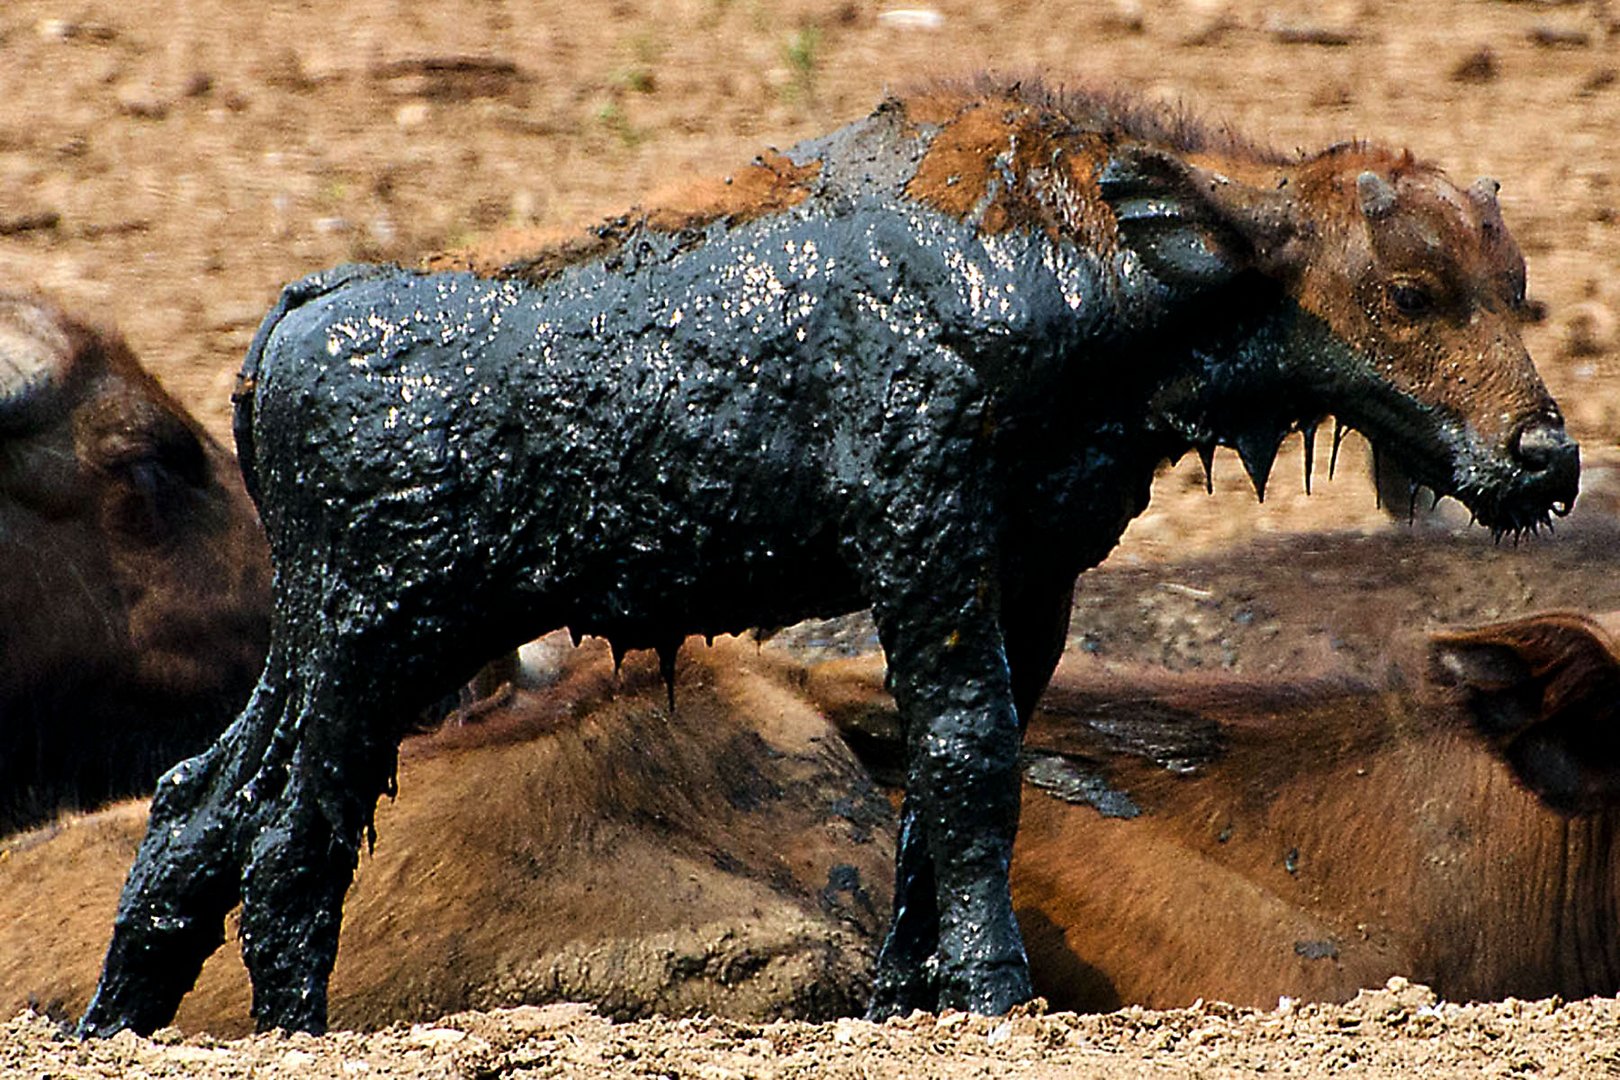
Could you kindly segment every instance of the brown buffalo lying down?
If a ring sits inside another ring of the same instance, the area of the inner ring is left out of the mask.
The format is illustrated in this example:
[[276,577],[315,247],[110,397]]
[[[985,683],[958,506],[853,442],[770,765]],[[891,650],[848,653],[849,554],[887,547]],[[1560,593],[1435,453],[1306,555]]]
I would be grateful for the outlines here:
[[143,369],[121,339],[80,322],[45,300],[0,289],[0,834],[48,820],[59,811],[150,791],[160,771],[209,744],[245,701],[264,657],[268,634],[269,574],[266,547],[234,461]]
[[[1028,733],[1023,816],[1012,881],[1039,991],[1057,1007],[1172,1006],[1201,997],[1270,1006],[1281,996],[1339,1000],[1402,973],[1453,999],[1614,993],[1620,986],[1614,943],[1616,740],[1604,727],[1620,702],[1620,664],[1612,638],[1582,616],[1543,615],[1416,642],[1386,677],[1258,682],[1066,661]],[[568,654],[558,683],[492,710],[484,721],[407,741],[400,781],[415,797],[383,806],[384,841],[360,863],[333,982],[333,1023],[362,1028],[469,1007],[576,997],[621,1016],[700,1009],[739,1017],[818,1016],[858,1008],[885,907],[894,817],[835,736],[830,717],[880,777],[892,773],[893,710],[877,656],[801,668],[772,650],[724,641],[711,650],[688,645],[672,720],[650,657],[633,655],[617,688],[604,647]],[[133,803],[0,844],[0,1016],[32,1000],[66,1017],[87,1000],[124,867],[144,829],[145,805]],[[245,1031],[247,980],[233,949],[215,956],[179,1015],[182,1028]]]
[[[617,681],[604,644],[566,651],[558,681],[546,690],[523,690],[479,721],[406,741],[398,781],[412,797],[381,806],[378,827],[384,838],[361,863],[348,903],[330,1007],[335,1027],[362,1028],[435,1017],[458,1009],[547,1000],[590,1000],[617,1017],[700,1011],[745,1018],[826,1017],[863,1008],[878,935],[886,923],[893,854],[893,812],[833,730],[795,686],[803,671],[748,644],[723,640],[710,650],[693,641],[683,653],[673,718],[652,656],[633,655]],[[147,804],[132,802],[0,843],[0,1019],[31,1003],[64,1017],[81,1012],[94,985],[123,874],[144,832]],[[215,954],[177,1017],[181,1028],[233,1034],[250,1030],[247,978],[234,946]]]
[[[1095,666],[1071,660],[1060,669],[1026,738],[1024,803],[1011,881],[1037,988],[1055,1007],[1099,1011],[1128,1003],[1170,1008],[1200,997],[1270,1007],[1281,997],[1342,1001],[1399,973],[1452,1000],[1607,995],[1620,990],[1620,848],[1620,650],[1601,624],[1578,615],[1546,614],[1433,637],[1413,644],[1377,682],[1339,678],[1266,682],[1160,672],[1099,676]],[[869,734],[878,698],[868,670],[866,698],[822,672],[814,684],[835,717]]]

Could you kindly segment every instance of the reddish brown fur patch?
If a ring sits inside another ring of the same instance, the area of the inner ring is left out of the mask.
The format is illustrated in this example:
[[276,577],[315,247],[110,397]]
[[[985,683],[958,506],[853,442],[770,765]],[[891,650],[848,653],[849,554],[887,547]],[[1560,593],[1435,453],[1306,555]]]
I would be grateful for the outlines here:
[[606,238],[598,232],[583,234],[553,227],[506,230],[483,239],[474,246],[431,254],[422,261],[423,269],[435,272],[467,271],[486,277],[510,276],[508,268],[521,265],[529,271],[522,276],[542,279],[552,276],[566,268],[606,255],[617,247],[617,241]]
[[991,98],[1001,99],[1007,104],[1013,104],[1005,92],[980,93],[974,87],[963,87],[946,84],[937,84],[913,94],[891,99],[890,104],[903,110],[905,118],[910,124],[943,126],[958,118],[967,110],[982,106]]
[[1118,149],[1131,143],[1166,150],[1193,163],[1270,188],[1279,167],[1297,160],[1246,139],[1228,128],[1206,126],[1175,107],[1140,102],[1118,92],[1052,89],[1037,79],[1004,80],[983,76],[967,80],[936,82],[898,101],[911,123],[941,127],[906,192],[910,197],[961,219],[980,211],[979,227],[990,234],[1014,228],[1038,228],[1053,236],[1066,235],[1106,260],[1116,244],[1115,218],[1097,185],[1098,173]]
[[650,197],[646,207],[604,222],[584,234],[554,229],[513,230],[495,235],[469,248],[428,256],[423,268],[434,271],[465,270],[487,277],[511,277],[540,283],[571,267],[613,254],[633,232],[643,228],[672,235],[702,229],[722,219],[733,227],[793,208],[806,198],[820,169],[819,161],[796,167],[785,155],[771,150],[743,169],[723,178],[703,178]]
[[[1064,233],[1105,254],[1116,231],[1113,215],[1097,188],[1096,176],[1108,153],[1108,138],[1093,131],[1081,131],[1059,113],[1011,98],[983,101],[956,101],[956,111],[935,137],[906,190],[908,197],[961,220],[977,215],[980,231],[993,234],[1015,229],[1039,229],[1054,237]],[[908,118],[932,117],[947,111],[950,99],[939,95],[907,108]]]
[[782,212],[799,204],[809,195],[813,181],[820,171],[819,160],[797,167],[783,154],[772,149],[742,170],[722,179],[709,178],[692,183],[651,200],[644,218],[650,226],[661,231],[672,232],[705,227],[714,221],[724,219],[735,225]]
[[[1018,151],[1018,117],[981,103],[959,114],[938,134],[906,190],[910,197],[958,218],[967,217],[987,199],[993,186],[1003,179],[997,158],[1010,158]],[[1003,207],[993,205],[984,210],[983,227],[988,232],[1004,231],[1008,224]]]
[[987,74],[967,79],[936,80],[915,90],[903,99],[909,118],[918,123],[943,124],[973,103],[994,100],[1060,117],[1065,125],[1080,130],[1116,136],[1163,148],[1189,157],[1208,156],[1275,166],[1296,162],[1299,155],[1285,155],[1249,139],[1228,126],[1207,124],[1180,107],[1142,100],[1120,90],[1084,88],[1051,88],[1038,78],[1007,79]]

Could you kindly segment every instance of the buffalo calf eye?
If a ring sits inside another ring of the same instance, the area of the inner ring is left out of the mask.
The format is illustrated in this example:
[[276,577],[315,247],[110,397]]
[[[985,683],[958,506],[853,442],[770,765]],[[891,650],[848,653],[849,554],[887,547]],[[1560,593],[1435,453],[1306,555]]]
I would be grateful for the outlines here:
[[1398,311],[1407,316],[1415,316],[1425,314],[1433,308],[1433,300],[1431,294],[1421,286],[1403,283],[1392,285],[1389,290],[1390,299]]

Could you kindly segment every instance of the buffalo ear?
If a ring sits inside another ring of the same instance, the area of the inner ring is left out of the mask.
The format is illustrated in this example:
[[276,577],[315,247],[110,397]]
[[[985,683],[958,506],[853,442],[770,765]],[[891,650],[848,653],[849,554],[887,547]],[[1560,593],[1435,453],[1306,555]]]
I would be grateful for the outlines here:
[[1593,620],[1574,614],[1544,614],[1473,629],[1438,633],[1430,639],[1431,679],[1454,692],[1454,702],[1477,733],[1510,765],[1518,779],[1547,805],[1563,813],[1586,813],[1620,805],[1620,662],[1612,639]]
[[1203,288],[1218,285],[1247,270],[1277,271],[1291,253],[1290,241],[1297,233],[1292,201],[1284,189],[1252,186],[1158,149],[1131,147],[1112,156],[1097,177],[1102,195],[1114,210],[1122,246],[1135,252],[1153,275],[1167,284]]

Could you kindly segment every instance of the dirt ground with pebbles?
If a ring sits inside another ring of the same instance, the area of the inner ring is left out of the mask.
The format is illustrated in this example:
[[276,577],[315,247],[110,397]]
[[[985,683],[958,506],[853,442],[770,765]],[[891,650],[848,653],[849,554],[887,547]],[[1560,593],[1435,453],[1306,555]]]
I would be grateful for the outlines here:
[[1519,1002],[1461,1005],[1437,1002],[1427,988],[1396,979],[1339,1007],[1285,1002],[1266,1013],[1212,1003],[1164,1013],[1128,1008],[1108,1015],[1049,1014],[1034,1009],[1005,1018],[922,1014],[881,1024],[849,1019],[818,1025],[799,1023],[747,1024],[698,1017],[612,1024],[581,1004],[457,1014],[432,1025],[403,1026],[372,1034],[266,1035],[229,1043],[162,1030],[150,1041],[126,1033],[99,1043],[79,1043],[36,1016],[22,1015],[0,1029],[0,1069],[4,1075],[53,1078],[215,1076],[277,1080],[284,1077],[691,1077],[700,1080],[939,1078],[1140,1078],[1253,1076],[1594,1077],[1620,1073],[1619,1004],[1612,1000]]
[[[12,0],[0,7],[0,263],[5,287],[36,287],[124,331],[149,366],[224,439],[234,370],[256,322],[286,280],[353,258],[408,261],[502,227],[582,224],[685,177],[721,171],[867,112],[891,86],[984,68],[1039,74],[1055,84],[1115,84],[1192,109],[1288,149],[1364,136],[1413,148],[1459,177],[1498,176],[1505,216],[1528,256],[1531,294],[1546,314],[1526,338],[1584,449],[1593,488],[1579,514],[1610,514],[1620,412],[1620,15],[1606,3],[1473,0],[1108,0],[1067,4],[1012,0],[676,0],[644,5],[605,0],[553,5],[531,0],[364,0],[338,5],[293,0]],[[691,1019],[612,1025],[582,1008],[560,1006],[448,1018],[441,1025],[321,1038],[268,1036],[230,1044],[178,1035],[81,1045],[28,1015],[0,1026],[0,1076],[656,1076],[739,1077],[1327,1075],[1620,1074],[1620,1008],[1614,1001],[1442,1005],[1419,988],[1399,985],[1335,1008],[1293,1004],[1265,1014],[1212,1006],[1165,1014],[915,1018],[897,1023],[751,1026]],[[1231,454],[1218,458],[1213,497],[1195,460],[1168,469],[1112,564],[1149,569],[1170,556],[1226,550],[1258,534],[1329,528],[1386,531],[1354,439],[1332,484],[1320,453],[1315,495],[1304,497],[1296,438],[1261,508]]]

